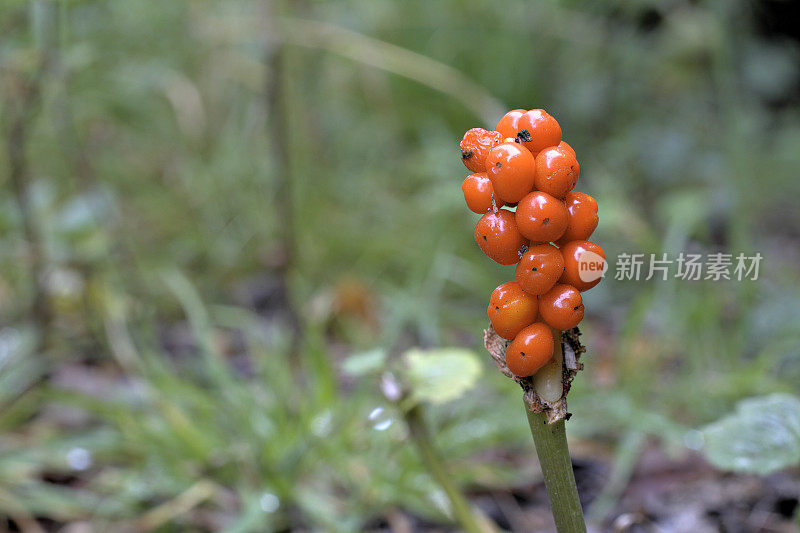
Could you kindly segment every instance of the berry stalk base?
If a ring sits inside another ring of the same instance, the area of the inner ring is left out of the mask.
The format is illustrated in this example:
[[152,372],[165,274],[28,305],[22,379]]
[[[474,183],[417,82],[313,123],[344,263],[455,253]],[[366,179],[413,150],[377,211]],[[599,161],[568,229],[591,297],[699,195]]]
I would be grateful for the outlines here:
[[572,381],[583,366],[579,358],[585,351],[579,340],[580,332],[577,327],[561,332],[561,348],[563,357],[562,372],[562,389],[560,398],[549,401],[538,394],[534,387],[534,377],[528,377],[522,378],[514,375],[508,368],[505,361],[505,352],[508,345],[508,341],[499,336],[490,325],[484,332],[484,343],[487,350],[502,373],[519,384],[523,391],[523,398],[527,409],[535,413],[544,413],[548,423],[552,424],[570,417],[567,407],[567,397]]

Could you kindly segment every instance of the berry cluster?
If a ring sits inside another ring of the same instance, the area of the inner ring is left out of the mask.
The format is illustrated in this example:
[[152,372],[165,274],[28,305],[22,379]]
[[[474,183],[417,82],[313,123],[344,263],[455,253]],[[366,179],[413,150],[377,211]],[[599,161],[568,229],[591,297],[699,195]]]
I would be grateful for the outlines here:
[[474,236],[478,245],[485,254],[501,265],[516,265],[514,281],[501,284],[492,293],[487,312],[496,333],[511,342],[506,351],[506,363],[510,371],[520,377],[531,376],[553,357],[555,339],[560,339],[558,331],[572,329],[583,319],[584,309],[581,293],[600,282],[600,276],[580,276],[589,251],[604,259],[604,251],[597,245],[587,240],[598,225],[598,207],[595,199],[584,193],[573,191],[579,177],[580,169],[575,152],[562,138],[562,131],[557,121],[545,111],[516,109],[505,114],[492,132],[477,127],[467,131],[460,144],[462,161],[473,174],[465,177],[462,188],[468,209],[482,215],[476,226]]

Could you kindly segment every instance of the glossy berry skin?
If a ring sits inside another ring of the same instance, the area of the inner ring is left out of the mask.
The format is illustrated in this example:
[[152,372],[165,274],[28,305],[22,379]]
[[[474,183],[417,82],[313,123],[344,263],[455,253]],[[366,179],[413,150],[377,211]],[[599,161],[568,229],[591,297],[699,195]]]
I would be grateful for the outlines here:
[[572,241],[588,239],[597,227],[599,219],[598,214],[598,206],[596,200],[589,195],[581,192],[571,191],[566,196],[565,201],[569,215],[569,219],[567,228],[561,238],[559,239],[558,244],[562,245]]
[[539,296],[540,315],[542,320],[551,327],[558,330],[568,330],[578,325],[584,317],[584,306],[580,292],[571,285],[561,284],[557,284],[547,292]]
[[547,193],[558,198],[564,198],[576,185],[580,171],[580,166],[574,156],[566,149],[555,147],[543,149],[536,157],[536,174],[534,184],[536,189]]
[[516,109],[510,111],[503,116],[498,123],[495,130],[501,133],[505,137],[515,137],[519,131],[517,127],[520,117],[526,113],[526,110],[522,109]]
[[469,209],[475,213],[482,214],[493,210],[494,207],[500,208],[505,204],[500,200],[495,198],[495,206],[493,206],[492,199],[494,193],[494,189],[490,180],[485,172],[471,174],[466,177],[462,184],[462,189],[466,203]]
[[535,155],[542,150],[549,147],[555,147],[561,142],[562,136],[562,132],[560,126],[556,120],[545,111],[541,109],[535,109],[527,112],[519,118],[517,125],[518,131],[527,130],[532,140],[526,141],[520,135],[520,138],[525,146]]
[[528,293],[534,295],[540,295],[550,290],[557,282],[563,273],[564,269],[564,260],[558,248],[549,243],[545,244],[532,245],[528,250],[524,252],[515,270],[515,276],[520,286]]
[[519,230],[525,238],[538,243],[555,241],[559,239],[567,228],[569,214],[563,200],[559,199],[540,191],[534,191],[523,198],[516,207],[516,219]]
[[520,331],[506,349],[506,363],[510,371],[518,377],[528,377],[533,375],[552,358],[554,351],[554,341],[552,332],[549,326],[541,322],[536,322]]
[[533,189],[535,174],[535,159],[531,153],[521,145],[515,142],[500,144],[491,149],[486,159],[486,165],[487,173],[492,182],[496,195],[506,203],[516,203]]
[[[582,292],[590,289],[599,283],[601,279],[599,269],[602,265],[597,265],[595,261],[591,261],[586,257],[581,257],[587,252],[592,252],[605,259],[605,254],[601,247],[594,243],[584,240],[579,240],[566,243],[561,248],[562,255],[564,259],[565,268],[559,282],[570,285]],[[581,277],[581,269],[583,269],[585,282]]]
[[498,263],[505,265],[516,264],[519,260],[519,253],[522,246],[528,244],[528,240],[524,238],[518,230],[514,214],[507,210],[501,209],[496,212],[490,212],[483,215],[476,225],[474,236],[477,243],[483,252],[489,257]]
[[538,301],[536,297],[527,293],[515,282],[508,282],[500,285],[492,293],[487,310],[488,316],[495,331],[503,338],[511,340],[524,328],[535,322],[538,311]]
[[569,144],[562,140],[558,145],[558,147],[567,151],[574,157],[576,157],[576,153],[575,151]]
[[488,131],[481,128],[472,128],[466,132],[460,143],[461,155],[462,161],[469,170],[473,172],[482,172],[486,171],[485,164],[486,157],[491,149],[502,142],[504,136],[496,131]]

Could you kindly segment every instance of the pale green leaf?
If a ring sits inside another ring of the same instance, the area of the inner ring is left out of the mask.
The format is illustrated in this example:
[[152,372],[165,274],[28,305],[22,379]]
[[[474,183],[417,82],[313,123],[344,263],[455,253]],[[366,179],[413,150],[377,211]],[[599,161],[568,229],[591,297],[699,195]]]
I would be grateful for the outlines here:
[[407,381],[411,389],[412,397],[418,401],[428,401],[434,403],[443,403],[458,398],[468,391],[475,383],[481,372],[481,365],[476,355],[469,350],[458,348],[441,348],[443,349],[426,350],[412,349],[405,353],[403,357],[406,364]]
[[376,349],[354,354],[346,359],[342,366],[343,371],[348,374],[355,377],[359,377],[379,372],[385,368],[387,357],[386,351],[382,349]]
[[794,465],[800,464],[800,398],[786,394],[775,394],[768,396],[752,398],[739,403],[735,412],[707,426],[703,430],[705,441],[705,451],[710,461],[718,467],[727,470],[753,473],[766,474]]

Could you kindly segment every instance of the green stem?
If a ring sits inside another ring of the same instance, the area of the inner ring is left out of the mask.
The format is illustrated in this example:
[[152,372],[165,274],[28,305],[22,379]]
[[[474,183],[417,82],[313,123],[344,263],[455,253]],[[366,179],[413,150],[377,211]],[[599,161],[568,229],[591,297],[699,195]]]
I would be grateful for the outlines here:
[[451,508],[454,516],[464,530],[469,533],[486,533],[494,530],[488,523],[488,519],[478,516],[474,511],[454,480],[453,476],[446,468],[444,462],[434,446],[423,419],[421,408],[417,405],[406,411],[404,416],[410,432],[411,437],[418,449],[425,465],[431,475],[446,493],[451,503]]
[[569,454],[565,431],[565,423],[563,419],[553,424],[548,424],[543,413],[534,413],[526,409],[527,416],[540,464],[553,516],[558,533],[585,533],[586,529]]

